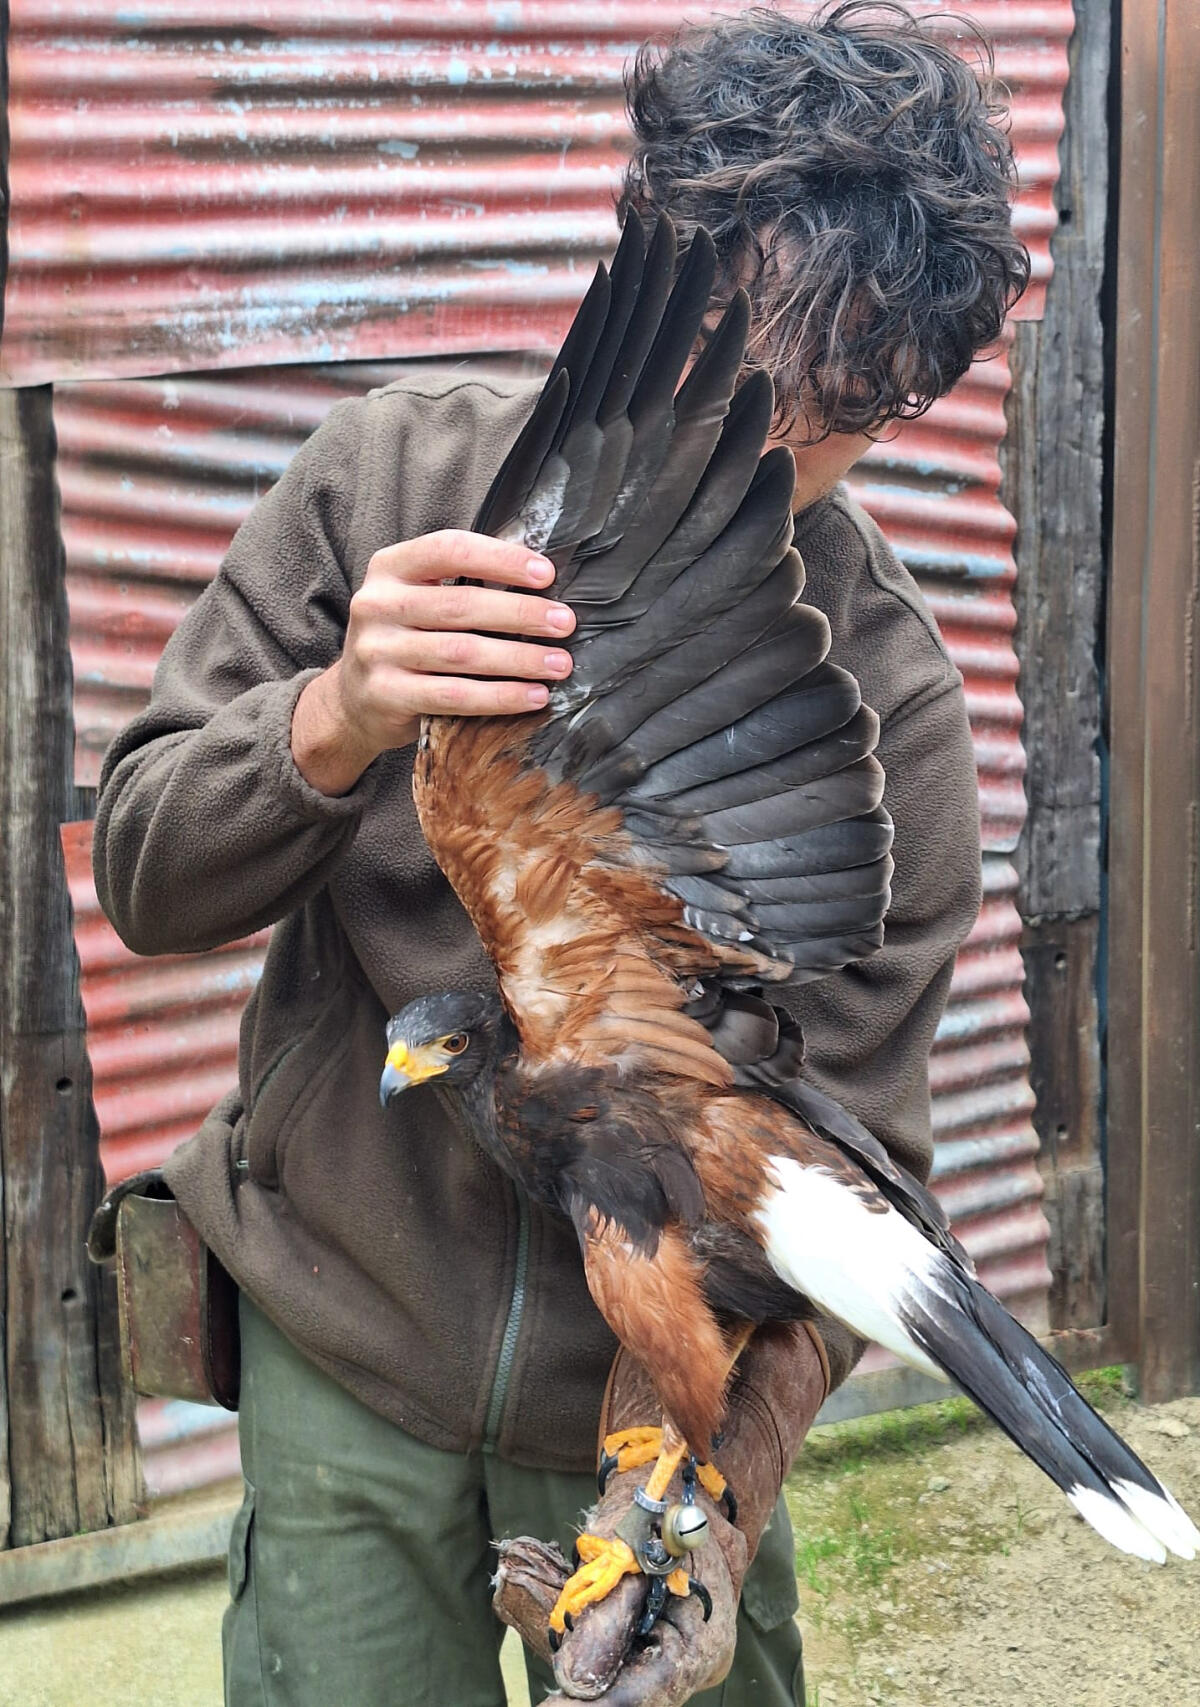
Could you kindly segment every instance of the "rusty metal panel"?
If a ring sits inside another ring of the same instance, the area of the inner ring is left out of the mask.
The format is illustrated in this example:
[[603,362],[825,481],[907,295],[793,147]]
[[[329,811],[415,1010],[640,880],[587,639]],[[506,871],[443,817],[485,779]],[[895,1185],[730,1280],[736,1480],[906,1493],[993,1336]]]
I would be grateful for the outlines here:
[[267,932],[201,955],[142,958],[125,948],[100,910],[91,873],[91,822],[64,825],[62,832],[68,886],[73,907],[95,1103],[101,1130],[101,1157],[109,1183],[156,1164],[177,1144],[194,1132],[212,1106],[236,1084],[238,1028],[245,1001],[259,979]]
[[226,1481],[241,1474],[236,1417],[217,1407],[176,1400],[150,1399],[141,1401],[138,1408],[138,1426],[147,1495],[154,1498]]
[[[77,781],[94,785],[103,746],[144,702],[164,639],[216,568],[234,529],[334,401],[402,373],[414,354],[537,363],[556,340],[594,259],[613,239],[606,201],[622,147],[617,72],[628,46],[684,9],[603,3],[586,9],[540,3],[405,8],[402,37],[382,39],[384,9],[310,7],[298,60],[298,13],[284,4],[242,7],[237,25],[204,0],[172,5],[170,26],[125,21],[98,0],[72,9],[66,28],[84,51],[70,59],[50,0],[14,0],[18,183],[6,353],[16,378],[89,376],[55,390],[76,683]],[[1014,524],[998,499],[1009,374],[1004,356],[977,365],[951,396],[863,459],[850,483],[919,579],[965,682],[980,774],[986,904],[959,964],[931,1063],[936,1141],[935,1182],[988,1283],[1035,1328],[1045,1327],[1046,1239],[1028,1080],[1013,852],[1024,814],[1021,711],[1013,646]],[[88,826],[70,826],[66,840],[106,1166],[113,1178],[159,1158],[236,1079],[237,1013],[258,975],[264,938],[207,955],[148,962],[126,953],[98,912],[88,870]],[[1035,285],[1020,312],[1037,314],[1047,273],[1070,8],[1063,1],[969,8],[997,36],[999,69],[1011,84],[1024,187],[1018,216],[1035,256]],[[174,1487],[228,1472],[237,1450],[220,1418],[160,1407],[142,1412],[155,1486]],[[120,157],[119,188],[104,189],[102,165]],[[45,67],[58,52],[60,83]]]
[[[1033,1320],[1044,1315],[1046,1230],[1030,1108],[1014,876],[1008,863],[1024,814],[1017,665],[1012,645],[1013,522],[997,498],[1008,367],[999,359],[978,365],[950,398],[864,458],[850,483],[918,577],[965,681],[978,759],[988,898],[975,934],[964,951],[931,1069],[943,1188],[993,1283]],[[145,702],[158,653],[180,615],[215,571],[235,527],[335,400],[385,380],[403,369],[350,364],[326,368],[264,370],[137,381],[93,382],[56,388],[56,408],[75,669],[78,781],[94,782],[104,744]],[[190,1129],[234,1077],[237,1007],[258,969],[255,948],[159,963],[126,955],[97,914],[83,868],[74,872],[82,909],[79,926],[99,1100],[110,1166],[132,1167]]]
[[1031,1122],[1034,1100],[1029,1081],[1025,1030],[1029,1016],[1022,993],[1021,922],[1016,909],[1017,873],[1004,856],[984,855],[984,901],[974,930],[960,953],[951,998],[937,1034],[930,1066],[935,1150],[932,1182],[986,1284],[1036,1331],[1048,1331],[1046,1294],[1051,1278],[1047,1261],[1047,1225],[1041,1206],[1043,1186],[1037,1163],[1038,1140]]
[[[0,358],[0,381],[15,384],[280,363],[377,359],[459,351],[546,348],[556,343],[594,262],[613,242],[612,196],[625,150],[621,70],[642,39],[712,15],[712,7],[640,0],[457,0],[392,8],[360,0],[159,1],[134,9],[106,0],[11,0],[9,42],[11,160],[10,269]],[[1023,187],[1017,222],[1035,257],[1034,286],[1019,313],[1036,317],[1047,276],[1071,11],[1068,0],[982,0],[947,8],[946,30],[971,47],[953,13],[966,13],[995,40],[997,72],[1009,89]]]

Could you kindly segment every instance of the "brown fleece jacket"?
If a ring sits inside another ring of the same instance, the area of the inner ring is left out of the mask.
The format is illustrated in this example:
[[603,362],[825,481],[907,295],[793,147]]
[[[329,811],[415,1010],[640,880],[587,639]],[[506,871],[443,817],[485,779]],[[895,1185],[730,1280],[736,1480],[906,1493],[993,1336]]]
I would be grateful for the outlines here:
[[[522,1201],[433,1088],[421,1087],[383,1113],[377,1094],[386,1016],[422,992],[493,985],[482,946],[420,837],[411,798],[411,748],[382,755],[348,796],[328,799],[304,782],[290,755],[290,720],[302,685],[339,656],[351,597],[378,548],[445,526],[465,526],[533,402],[536,385],[476,380],[461,371],[421,376],[338,406],[239,531],[221,571],[166,646],[149,708],[116,740],[105,762],[95,836],[96,879],[103,905],[127,944],[145,954],[205,949],[273,923],[264,973],[242,1021],[239,1086],[167,1163],[167,1177],[187,1213],[236,1280],[309,1357],[377,1411],[430,1444],[458,1452],[482,1445],[524,1464],[591,1469],[597,1416],[615,1341],[590,1300],[570,1225]],[[927,1056],[947,994],[955,951],[974,919],[979,899],[979,846],[974,764],[960,681],[915,586],[867,517],[841,492],[799,516],[796,542],[808,570],[806,597],[831,619],[835,660],[853,670],[883,721],[880,749],[896,831],[894,896],[884,949],[871,960],[797,991],[790,1003],[806,1030],[812,1080],[855,1112],[905,1165],[924,1178],[932,1160]],[[852,1364],[856,1346],[844,1329],[824,1323],[835,1383]]]

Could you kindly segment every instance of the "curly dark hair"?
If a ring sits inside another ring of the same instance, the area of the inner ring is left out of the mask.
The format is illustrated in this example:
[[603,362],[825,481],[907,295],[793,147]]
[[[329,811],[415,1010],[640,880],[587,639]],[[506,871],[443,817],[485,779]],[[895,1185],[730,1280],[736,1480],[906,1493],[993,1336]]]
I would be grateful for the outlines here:
[[626,78],[635,144],[619,205],[649,220],[666,210],[686,241],[697,224],[715,238],[724,293],[744,285],[753,303],[751,356],[774,374],[779,424],[803,423],[809,439],[839,432],[878,432],[888,421],[919,416],[961,377],[975,356],[997,340],[1007,310],[1029,282],[1029,256],[1010,225],[1015,169],[988,46],[968,22],[953,20],[979,43],[980,66],[969,65],[946,43],[944,13],[939,33],[888,0],[848,0],[800,18],[759,7],[642,49]]

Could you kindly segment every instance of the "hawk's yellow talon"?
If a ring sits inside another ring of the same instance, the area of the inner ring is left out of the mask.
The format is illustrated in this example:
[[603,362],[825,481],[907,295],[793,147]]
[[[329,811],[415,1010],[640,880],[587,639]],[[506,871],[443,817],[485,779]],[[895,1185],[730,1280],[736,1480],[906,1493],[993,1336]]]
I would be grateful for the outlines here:
[[656,1460],[661,1450],[662,1440],[662,1427],[639,1426],[619,1431],[607,1436],[603,1443],[603,1452],[606,1459],[615,1459],[615,1468],[621,1472],[639,1468]]
[[713,1464],[697,1464],[697,1479],[715,1503],[719,1503],[725,1495],[727,1485],[726,1480]]
[[564,1586],[550,1615],[550,1628],[560,1634],[566,1630],[566,1617],[575,1618],[586,1606],[606,1597],[625,1574],[637,1573],[639,1568],[632,1549],[621,1539],[605,1539],[584,1533],[577,1538],[576,1547],[582,1563]]
[[671,1594],[685,1599],[690,1593],[689,1574],[685,1567],[681,1566],[671,1572],[666,1581],[666,1585]]

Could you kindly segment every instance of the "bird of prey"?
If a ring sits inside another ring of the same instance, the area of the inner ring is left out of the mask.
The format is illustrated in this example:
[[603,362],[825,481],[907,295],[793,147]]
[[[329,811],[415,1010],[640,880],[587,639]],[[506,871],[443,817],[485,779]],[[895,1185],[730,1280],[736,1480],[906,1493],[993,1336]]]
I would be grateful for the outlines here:
[[610,271],[599,268],[534,409],[482,504],[475,528],[541,550],[557,568],[550,594],[574,607],[573,672],[541,712],[517,718],[424,720],[413,781],[422,832],[493,959],[500,993],[452,992],[418,999],[389,1021],[381,1100],[430,1079],[460,1099],[477,1140],[532,1198],[573,1220],[592,1297],[615,1332],[655,1378],[664,1427],[606,1443],[623,1469],[655,1461],[631,1525],[611,1541],[580,1537],[581,1564],[550,1618],[557,1631],[629,1570],[651,1573],[659,1592],[687,1593],[688,1515],[664,1504],[676,1468],[720,1498],[723,1483],[710,1461],[732,1364],[756,1324],[826,1311],[922,1370],[951,1376],[1065,1492],[1080,1514],[1115,1546],[1146,1559],[1195,1555],[1200,1535],[1167,1491],[1080,1396],[1063,1370],[981,1285],[936,1200],[846,1111],[805,1081],[799,1030],[762,993],[837,970],[880,946],[892,868],[875,718],[850,675],[831,661],[827,619],[801,601],[804,567],[791,544],[794,465],[786,448],[764,449],[774,405],[768,374],[744,368],[749,303],[737,292],[688,367],[707,320],[715,269],[713,241],[698,229],[678,267],[676,232],[664,216],[649,237],[629,218]]

